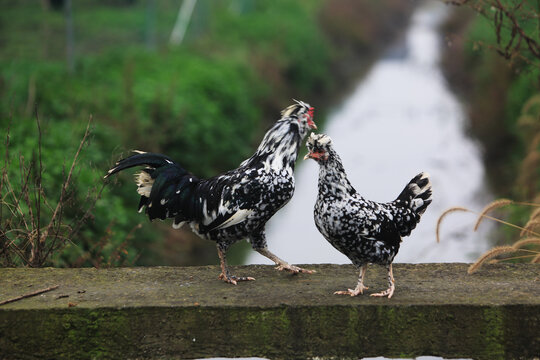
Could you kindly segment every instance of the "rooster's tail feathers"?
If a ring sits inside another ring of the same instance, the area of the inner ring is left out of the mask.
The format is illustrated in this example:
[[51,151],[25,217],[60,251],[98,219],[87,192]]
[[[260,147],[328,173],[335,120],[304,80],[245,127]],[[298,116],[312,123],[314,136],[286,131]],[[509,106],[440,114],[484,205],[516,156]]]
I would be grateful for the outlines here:
[[152,153],[148,153],[136,150],[135,149],[135,154],[128,157],[124,159],[119,160],[107,173],[103,178],[107,178],[112,175],[123,170],[133,167],[138,166],[147,166],[151,168],[155,168],[174,163],[171,159],[164,155]]
[[177,223],[192,218],[197,209],[195,209],[196,205],[193,200],[194,189],[199,179],[191,174],[169,158],[161,154],[147,153],[136,151],[136,154],[117,162],[115,166],[109,170],[105,177],[106,178],[116,173],[126,169],[138,166],[145,166],[145,168],[135,175],[135,181],[138,187],[137,191],[141,198],[139,204],[139,213],[146,207],[146,212],[151,220],[155,218],[163,219],[174,216]]
[[396,200],[403,204],[406,204],[419,215],[423,214],[428,206],[432,201],[432,190],[431,183],[429,179],[429,173],[423,172],[414,177],[407,185]]

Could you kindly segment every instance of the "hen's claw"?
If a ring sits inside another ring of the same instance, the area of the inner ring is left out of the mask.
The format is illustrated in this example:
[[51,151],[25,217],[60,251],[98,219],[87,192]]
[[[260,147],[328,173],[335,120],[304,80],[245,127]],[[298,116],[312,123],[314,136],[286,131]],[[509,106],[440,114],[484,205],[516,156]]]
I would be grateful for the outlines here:
[[363,294],[363,291],[368,289],[368,287],[362,285],[362,286],[357,287],[353,290],[354,289],[348,289],[345,291],[337,291],[333,293],[336,295],[345,295],[356,296],[360,294]]
[[230,284],[237,285],[238,280],[239,281],[254,281],[255,279],[256,278],[250,277],[239,277],[232,275],[227,275],[223,273],[221,273],[218,278]]
[[312,274],[316,272],[315,270],[310,270],[301,268],[293,265],[287,264],[280,264],[274,268],[280,271],[284,271],[283,270],[293,273],[293,274],[302,273]]
[[393,295],[395,287],[393,285],[386,290],[379,293],[372,294],[369,296],[378,297],[386,297],[386,296],[390,299]]

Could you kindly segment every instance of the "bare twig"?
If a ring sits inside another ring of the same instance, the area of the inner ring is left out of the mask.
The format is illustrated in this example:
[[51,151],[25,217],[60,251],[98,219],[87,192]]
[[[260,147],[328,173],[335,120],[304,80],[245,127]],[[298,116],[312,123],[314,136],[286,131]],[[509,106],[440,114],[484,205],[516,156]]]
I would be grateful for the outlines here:
[[11,299],[5,300],[0,302],[0,306],[3,305],[17,301],[30,297],[31,297],[50,291],[57,289],[60,285],[56,285],[45,289],[38,290],[31,293],[25,294]]
[[56,208],[47,227],[41,236],[46,238],[51,230],[64,205],[64,198],[67,192],[75,167],[77,160],[86,141],[90,133],[90,127],[92,119],[91,114],[85,131],[85,132],[81,141],[78,149],[75,155],[70,169],[67,177],[63,184],[59,200]]
[[37,105],[36,103],[35,110],[35,116],[37,125],[38,135],[38,160],[39,168],[37,173],[36,186],[36,190],[37,194],[35,204],[36,202],[36,228],[37,232],[35,241],[36,251],[34,260],[39,264],[41,261],[41,254],[44,242],[41,238],[41,201],[42,179],[43,166],[42,165],[42,131],[41,129]]

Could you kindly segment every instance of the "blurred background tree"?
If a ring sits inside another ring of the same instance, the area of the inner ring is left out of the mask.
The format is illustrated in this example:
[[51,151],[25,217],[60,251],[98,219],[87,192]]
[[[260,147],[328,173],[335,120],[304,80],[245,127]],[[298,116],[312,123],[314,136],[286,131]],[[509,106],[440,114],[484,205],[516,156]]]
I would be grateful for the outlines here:
[[[540,204],[540,0],[457,0],[445,2],[458,6],[446,25],[447,41],[449,45],[442,63],[450,82],[462,96],[469,109],[472,133],[481,141],[490,184],[498,196],[511,198],[517,201]],[[509,221],[515,224],[526,224],[539,215],[535,207],[510,206]],[[520,236],[517,232],[509,230],[499,241],[504,242],[513,242]],[[538,229],[537,223],[532,229]]]
[[[234,0],[216,2],[209,0],[191,1],[192,11],[181,11],[179,2],[170,0],[73,1],[69,0],[16,1],[2,0],[0,4],[0,123],[5,139],[0,146],[3,159],[0,213],[0,265],[60,266],[185,265],[217,263],[213,243],[194,239],[188,231],[172,231],[168,222],[151,224],[136,211],[138,201],[130,176],[120,176],[115,185],[100,190],[104,173],[113,162],[133,149],[166,153],[199,176],[211,176],[236,166],[253,151],[266,128],[278,118],[280,109],[288,105],[293,97],[305,100],[320,108],[344,91],[403,26],[415,3],[397,0],[371,1],[335,0],[272,1]],[[39,263],[30,262],[32,241],[40,241],[41,227],[53,221],[61,221],[58,228],[66,228],[70,237]],[[185,35],[180,43],[170,45],[169,40],[179,13],[184,19]],[[91,134],[81,142],[89,116],[93,115]],[[69,166],[80,144],[81,149],[74,172],[69,172]],[[57,203],[62,201],[62,219],[52,219]],[[231,257],[231,263],[241,262],[242,249]],[[13,228],[14,218],[19,220],[28,230]],[[62,197],[63,188],[69,189],[69,196]],[[325,115],[318,113],[317,120],[321,124]]]

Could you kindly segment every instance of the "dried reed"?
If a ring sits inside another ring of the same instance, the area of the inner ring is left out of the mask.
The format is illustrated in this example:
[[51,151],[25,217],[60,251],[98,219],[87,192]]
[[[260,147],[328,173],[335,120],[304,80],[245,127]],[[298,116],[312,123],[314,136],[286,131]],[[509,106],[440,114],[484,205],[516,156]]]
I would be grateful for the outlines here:
[[540,225],[540,219],[535,219],[531,218],[524,227],[520,234],[520,236],[531,235],[531,234],[535,235],[540,236],[537,232],[533,231]]
[[437,222],[436,229],[436,237],[437,243],[440,243],[440,226],[442,222],[442,221],[447,215],[451,213],[460,211],[461,212],[472,212],[472,211],[466,208],[462,207],[452,207],[443,212],[440,216]]
[[486,217],[487,213],[488,213],[496,209],[513,203],[513,201],[508,199],[500,199],[494,201],[490,203],[486,206],[484,208],[479,215],[477,219],[476,223],[474,227],[474,231],[478,231],[477,230],[482,220]]
[[516,251],[516,249],[511,246],[500,246],[492,249],[488,251],[478,258],[475,263],[472,264],[468,269],[468,274],[472,274],[478,270],[480,266],[488,260],[502,254],[511,253]]
[[528,237],[530,238],[525,238],[516,242],[511,246],[516,249],[523,247],[522,246],[534,244],[536,245],[540,245],[540,237]]

